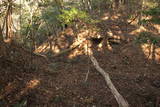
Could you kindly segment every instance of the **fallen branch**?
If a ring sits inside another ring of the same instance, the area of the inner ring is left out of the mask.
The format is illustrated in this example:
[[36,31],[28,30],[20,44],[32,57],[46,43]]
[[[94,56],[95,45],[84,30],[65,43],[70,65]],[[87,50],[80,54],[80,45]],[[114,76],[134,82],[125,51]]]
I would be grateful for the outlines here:
[[138,18],[140,14],[136,13],[138,14],[129,22],[128,21],[128,25],[129,25],[137,19],[137,16]]
[[56,57],[66,53],[71,51],[77,48],[80,44],[79,44],[75,46],[62,51],[61,52],[54,55],[52,56],[55,57]]
[[65,50],[61,51],[61,52],[54,55],[52,56],[55,57],[56,57],[71,51],[75,49],[81,45],[84,41],[87,41],[85,40],[87,39],[83,40],[82,41],[75,45],[73,45],[69,48]]
[[99,65],[96,59],[93,55],[90,55],[90,58],[93,64],[99,73],[104,77],[107,84],[110,89],[116,100],[119,105],[119,107],[129,107],[129,104],[128,103],[123,97],[117,90],[111,80],[108,73],[105,72]]
[[49,62],[49,60],[46,55],[41,55],[43,54],[33,52],[34,55],[45,58],[47,62],[48,60]]

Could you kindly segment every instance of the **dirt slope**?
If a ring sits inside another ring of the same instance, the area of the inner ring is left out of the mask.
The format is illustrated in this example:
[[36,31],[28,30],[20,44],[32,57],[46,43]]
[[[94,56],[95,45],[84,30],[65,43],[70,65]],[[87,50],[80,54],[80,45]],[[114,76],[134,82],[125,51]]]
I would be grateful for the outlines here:
[[[118,107],[117,103],[115,99],[106,85],[104,80],[101,75],[97,72],[90,61],[86,55],[80,55],[70,59],[66,56],[60,56],[53,59],[52,58],[52,62],[48,62],[44,57],[37,56],[32,54],[25,50],[21,47],[15,44],[10,45],[6,44],[2,44],[0,48],[0,70],[0,106],[5,107],[9,107],[17,104],[23,104],[29,107],[95,107]],[[134,35],[131,35],[128,33],[137,28],[129,25],[127,31],[123,24],[118,23],[110,20],[109,22],[105,21],[99,25],[103,30],[103,34],[110,30],[113,31],[113,35],[120,35],[128,42],[123,42],[119,44],[111,44],[112,50],[105,48],[101,52],[94,48],[94,55],[97,59],[100,65],[105,71],[109,73],[113,82],[118,90],[128,101],[131,107],[160,107],[160,75],[159,71],[160,67],[157,61],[147,59],[140,45],[134,43]],[[86,74],[88,70],[90,70],[88,81],[84,82]],[[52,66],[50,71],[48,71],[48,65]]]

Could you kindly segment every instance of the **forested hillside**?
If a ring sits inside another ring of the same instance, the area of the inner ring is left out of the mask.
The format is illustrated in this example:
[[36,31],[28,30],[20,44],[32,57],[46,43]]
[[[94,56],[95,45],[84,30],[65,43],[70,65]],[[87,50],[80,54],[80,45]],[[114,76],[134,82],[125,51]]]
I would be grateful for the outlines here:
[[0,107],[160,107],[160,0],[1,0],[0,3]]

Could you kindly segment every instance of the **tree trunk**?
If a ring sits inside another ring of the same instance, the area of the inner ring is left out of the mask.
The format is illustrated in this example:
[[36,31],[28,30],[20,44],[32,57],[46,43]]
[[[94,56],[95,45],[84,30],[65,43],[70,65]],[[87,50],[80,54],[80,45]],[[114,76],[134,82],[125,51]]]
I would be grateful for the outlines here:
[[11,2],[13,1],[9,0],[8,1],[9,3],[6,16],[6,38],[7,40],[11,40],[13,38],[13,34],[12,25],[13,24],[12,21],[12,3]]
[[119,6],[119,0],[114,0],[114,1],[115,6],[113,7],[118,8]]
[[1,26],[0,27],[0,42],[4,41],[3,40],[3,32]]
[[91,4],[91,0],[88,0],[87,3],[87,7],[89,12],[91,12],[92,8]]
[[81,6],[83,10],[86,10],[86,7],[85,0],[81,0]]
[[64,8],[63,5],[63,0],[55,0],[55,2],[59,9],[59,11]]

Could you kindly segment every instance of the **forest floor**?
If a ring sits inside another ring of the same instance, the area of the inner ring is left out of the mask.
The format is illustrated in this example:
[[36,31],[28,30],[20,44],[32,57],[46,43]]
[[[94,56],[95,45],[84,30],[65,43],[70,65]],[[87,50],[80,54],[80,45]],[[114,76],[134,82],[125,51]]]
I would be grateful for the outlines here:
[[[77,56],[73,59],[68,59],[67,55],[64,55],[56,57],[50,61],[48,61],[43,57],[32,55],[32,53],[27,52],[21,47],[14,44],[5,44],[0,47],[0,51],[6,53],[1,53],[0,60],[0,107],[5,107],[25,105],[29,107],[119,107],[115,99],[110,90],[106,84],[103,77],[97,72],[90,60],[88,56],[82,55]],[[115,35],[120,33],[128,42],[117,44],[112,45],[112,51],[107,49],[103,49],[103,51],[94,50],[94,57],[98,60],[99,64],[105,71],[109,73],[113,82],[115,86],[119,92],[129,103],[131,107],[160,107],[160,63],[157,61],[148,59],[145,54],[140,44],[136,44],[134,41],[135,35],[131,35],[130,32],[136,29],[137,27],[128,25],[126,30],[126,25],[123,21],[115,20],[108,19],[103,21],[97,25],[103,30],[102,33],[104,33],[110,29]],[[47,71],[48,65],[52,65],[54,70],[53,72]],[[30,67],[29,62],[35,58],[34,67]],[[90,72],[87,81],[85,82],[86,75],[89,69]]]

